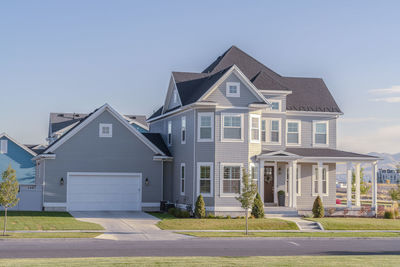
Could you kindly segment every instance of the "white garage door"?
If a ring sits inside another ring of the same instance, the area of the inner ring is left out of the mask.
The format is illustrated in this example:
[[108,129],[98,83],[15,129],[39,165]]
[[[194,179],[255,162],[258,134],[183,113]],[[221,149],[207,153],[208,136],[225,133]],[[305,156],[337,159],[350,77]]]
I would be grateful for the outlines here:
[[72,211],[97,211],[120,210],[127,210],[132,211],[141,210],[141,180],[142,175],[139,173],[68,173],[67,184],[67,210]]

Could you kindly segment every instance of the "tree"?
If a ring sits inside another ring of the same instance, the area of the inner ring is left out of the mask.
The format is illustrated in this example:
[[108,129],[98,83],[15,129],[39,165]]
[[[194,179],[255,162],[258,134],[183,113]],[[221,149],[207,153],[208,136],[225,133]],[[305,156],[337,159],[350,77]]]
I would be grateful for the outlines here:
[[314,218],[323,218],[324,216],[324,209],[322,201],[320,197],[321,196],[317,196],[317,197],[314,202],[312,211],[313,213]]
[[198,218],[204,218],[205,216],[205,205],[204,200],[201,194],[200,194],[197,199],[195,207],[195,217]]
[[256,218],[264,218],[264,204],[258,192],[255,197],[254,202],[252,208],[251,214]]
[[16,173],[14,169],[13,170],[10,164],[6,171],[5,170],[2,174],[2,181],[0,184],[0,205],[3,206],[5,213],[4,222],[3,237],[6,233],[7,215],[7,211],[8,209],[13,207],[19,202],[19,198],[17,197],[19,189],[19,185],[17,180],[16,177]]
[[[361,168],[360,171],[360,194],[364,195],[368,193],[371,187],[372,186],[367,185],[364,180],[364,168]],[[352,173],[352,192],[355,192],[356,190],[356,175],[354,170]]]
[[242,180],[242,187],[240,196],[236,197],[237,200],[241,203],[241,207],[245,210],[246,226],[246,235],[248,235],[248,216],[249,210],[253,205],[254,199],[257,192],[257,185],[249,178],[249,174],[244,170],[243,169]]

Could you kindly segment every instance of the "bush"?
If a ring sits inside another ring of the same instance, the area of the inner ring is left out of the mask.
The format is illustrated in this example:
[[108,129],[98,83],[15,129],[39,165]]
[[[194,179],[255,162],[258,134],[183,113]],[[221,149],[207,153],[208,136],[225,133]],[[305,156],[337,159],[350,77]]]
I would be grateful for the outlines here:
[[207,215],[207,218],[209,219],[213,219],[216,217],[214,215],[210,213],[210,214]]
[[168,208],[168,213],[171,215],[175,216],[176,208],[170,208],[169,210]]
[[264,204],[259,194],[260,193],[257,193],[254,200],[252,208],[251,215],[255,217],[256,218],[264,218]]
[[179,214],[179,218],[189,218],[190,217],[190,213],[189,212],[185,210],[181,210]]
[[232,219],[232,218],[229,214],[228,216],[227,214],[226,219]]
[[181,216],[181,210],[177,208],[174,210],[174,214],[173,215],[178,218],[182,217]]
[[195,217],[198,218],[204,218],[206,214],[205,213],[205,205],[204,200],[202,196],[203,195],[199,195],[196,202],[195,209]]
[[323,218],[324,216],[324,209],[322,201],[320,197],[321,196],[317,196],[317,197],[314,202],[312,211],[314,216],[314,218]]
[[397,218],[399,217],[399,206],[397,201],[396,200],[393,204],[393,209],[394,217]]
[[386,210],[384,214],[384,218],[387,219],[394,219],[394,215],[393,211],[389,210]]

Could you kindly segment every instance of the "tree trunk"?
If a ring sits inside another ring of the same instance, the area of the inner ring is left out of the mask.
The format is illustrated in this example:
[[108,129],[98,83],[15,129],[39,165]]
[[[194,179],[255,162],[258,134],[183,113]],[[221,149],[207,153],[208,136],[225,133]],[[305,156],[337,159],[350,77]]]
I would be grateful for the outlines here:
[[245,213],[246,221],[246,237],[248,234],[248,211],[246,208],[246,215]]
[[7,208],[5,208],[4,224],[3,235],[4,237],[6,233],[7,216]]

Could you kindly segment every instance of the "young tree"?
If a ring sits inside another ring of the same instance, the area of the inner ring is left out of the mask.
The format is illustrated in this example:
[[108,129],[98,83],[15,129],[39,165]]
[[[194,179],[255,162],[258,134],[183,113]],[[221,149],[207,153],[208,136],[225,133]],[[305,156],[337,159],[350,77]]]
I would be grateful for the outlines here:
[[257,193],[257,185],[250,179],[249,178],[249,174],[244,170],[243,169],[242,181],[242,185],[241,192],[240,196],[236,197],[237,200],[241,203],[241,207],[245,210],[246,226],[246,235],[248,235],[248,217],[249,209],[252,207],[256,193]]
[[324,216],[324,209],[322,201],[320,197],[321,196],[317,196],[314,202],[312,211],[313,213],[314,218],[323,218]]
[[195,206],[195,217],[198,218],[204,218],[205,216],[205,205],[204,200],[201,194],[200,194],[197,199]]
[[14,169],[13,170],[10,164],[6,171],[5,170],[2,174],[2,180],[0,184],[0,205],[4,207],[5,215],[4,220],[4,224],[3,235],[7,234],[6,233],[7,215],[7,211],[8,209],[13,207],[19,202],[19,198],[17,197],[19,189],[19,185],[17,180],[16,177],[16,173]]

